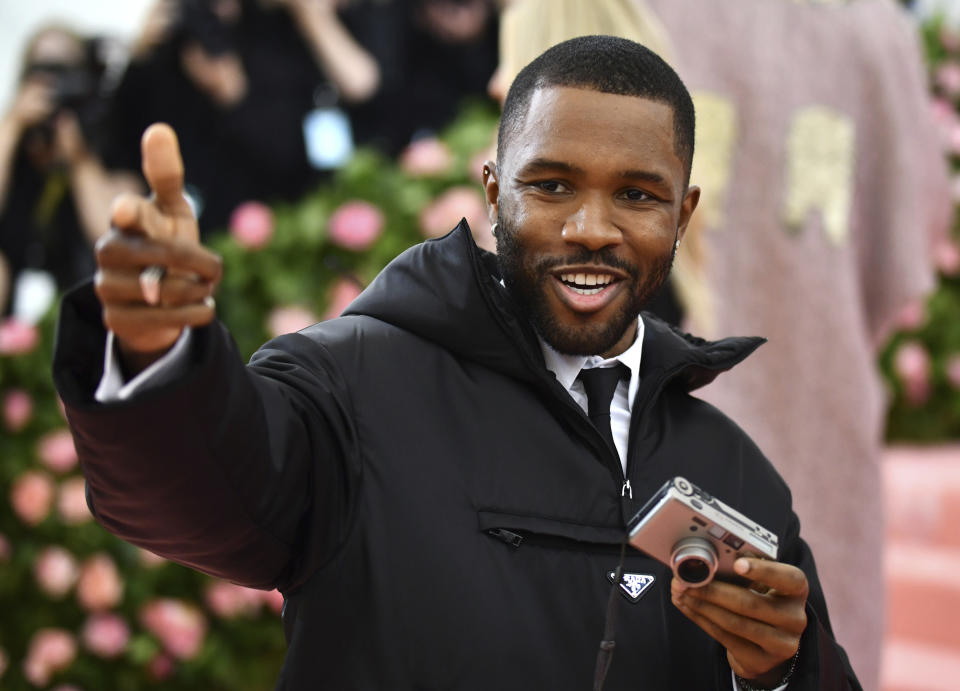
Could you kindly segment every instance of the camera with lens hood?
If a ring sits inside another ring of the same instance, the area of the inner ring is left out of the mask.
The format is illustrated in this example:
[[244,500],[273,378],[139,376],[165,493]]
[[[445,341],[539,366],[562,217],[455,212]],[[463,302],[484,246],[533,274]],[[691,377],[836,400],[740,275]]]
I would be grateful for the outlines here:
[[716,577],[730,581],[741,581],[732,568],[738,557],[748,556],[776,560],[778,551],[777,536],[679,475],[666,482],[628,523],[629,544],[671,567],[676,578],[691,587],[705,586]]

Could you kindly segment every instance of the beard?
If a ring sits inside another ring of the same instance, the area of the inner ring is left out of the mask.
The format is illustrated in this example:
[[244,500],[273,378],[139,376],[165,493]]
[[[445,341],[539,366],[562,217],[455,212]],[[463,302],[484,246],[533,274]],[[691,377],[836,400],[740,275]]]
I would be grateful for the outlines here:
[[[498,213],[497,255],[502,278],[522,317],[526,319],[549,345],[562,354],[584,356],[602,354],[613,348],[636,319],[643,308],[662,288],[671,270],[676,248],[655,259],[649,271],[645,272],[638,267],[618,257],[613,249],[608,247],[595,252],[581,246],[569,255],[536,259],[524,248],[515,228]],[[561,323],[547,299],[548,282],[554,280],[551,271],[557,267],[575,264],[587,264],[616,269],[627,274],[627,300],[622,309],[604,323],[593,324],[585,316],[580,324],[573,326]]]

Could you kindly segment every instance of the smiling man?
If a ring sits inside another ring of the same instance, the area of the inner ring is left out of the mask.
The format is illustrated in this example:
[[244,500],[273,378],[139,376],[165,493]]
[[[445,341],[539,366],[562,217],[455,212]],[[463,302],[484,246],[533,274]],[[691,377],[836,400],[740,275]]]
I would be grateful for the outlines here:
[[[490,163],[483,173],[487,196],[499,229],[497,246],[503,280],[524,316],[528,318],[540,335],[558,351],[578,355],[619,354],[635,340],[638,313],[660,288],[668,275],[674,254],[699,197],[699,188],[687,186],[692,153],[693,112],[680,80],[657,86],[679,104],[617,92],[632,89],[626,81],[609,94],[581,84],[536,89],[537,71],[521,72],[505,105],[498,154],[500,169]],[[680,133],[674,133],[674,112],[685,107]]]
[[[834,642],[811,554],[802,540],[788,489],[754,444],[720,412],[688,394],[750,355],[760,339],[728,339],[713,344],[680,334],[639,310],[663,282],[700,192],[689,185],[694,113],[686,89],[668,65],[640,45],[608,37],[585,37],[553,47],[519,74],[505,102],[496,163],[487,162],[483,178],[499,255],[480,252],[464,222],[448,236],[414,247],[390,264],[342,317],[269,342],[244,367],[209,298],[220,276],[220,260],[197,243],[196,225],[181,195],[182,166],[173,131],[158,125],[143,136],[144,169],[155,197],[119,199],[112,220],[117,229],[98,248],[98,281],[66,298],[54,368],[85,471],[93,511],[104,527],[130,541],[199,570],[255,587],[280,587],[286,599],[283,617],[289,648],[278,689],[588,689],[685,689],[860,689],[841,648]],[[742,558],[736,568],[750,586],[718,581],[684,590],[664,565],[634,549],[621,554],[626,522],[665,481],[681,474],[774,532],[780,541],[779,562]]]

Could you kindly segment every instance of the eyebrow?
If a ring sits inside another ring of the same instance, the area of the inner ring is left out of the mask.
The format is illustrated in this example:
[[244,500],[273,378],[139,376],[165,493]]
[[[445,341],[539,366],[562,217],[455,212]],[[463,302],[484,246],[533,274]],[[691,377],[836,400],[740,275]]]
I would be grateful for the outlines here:
[[[527,175],[545,171],[561,171],[573,174],[581,174],[585,173],[584,169],[566,162],[539,157],[530,161],[520,169],[518,175]],[[622,171],[619,176],[625,180],[641,180],[663,186],[670,186],[664,176],[656,172],[636,169]]]
[[620,176],[621,178],[629,180],[642,180],[664,186],[669,186],[669,184],[664,176],[658,173],[652,171],[638,170],[629,170],[621,172]]
[[520,174],[529,174],[547,170],[558,170],[570,173],[581,174],[585,172],[582,168],[565,162],[538,157],[525,164],[519,171]]

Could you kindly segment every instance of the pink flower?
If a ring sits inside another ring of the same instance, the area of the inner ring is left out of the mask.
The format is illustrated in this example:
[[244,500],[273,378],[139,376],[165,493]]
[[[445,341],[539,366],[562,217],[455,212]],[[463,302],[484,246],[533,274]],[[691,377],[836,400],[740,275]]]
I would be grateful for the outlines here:
[[77,586],[77,598],[82,607],[90,611],[99,611],[114,607],[123,599],[124,583],[113,560],[107,554],[101,553],[93,556],[86,560],[82,566]]
[[960,273],[960,247],[955,243],[947,240],[937,244],[934,250],[934,261],[936,266],[941,273],[946,276],[954,276]]
[[148,550],[139,548],[139,561],[142,566],[148,569],[151,569],[159,567],[169,563],[167,559]]
[[955,155],[960,155],[960,122],[955,122],[948,127],[947,134],[947,148],[949,152]]
[[930,381],[931,361],[928,351],[918,340],[906,341],[900,345],[894,355],[893,369],[903,385],[905,397],[908,403],[915,406],[921,405],[929,398],[931,387]]
[[17,432],[24,428],[31,418],[33,413],[33,401],[29,393],[22,389],[11,389],[5,394],[3,402],[3,415],[4,425],[10,432]]
[[941,45],[949,52],[957,52],[960,48],[960,35],[945,23],[944,23],[941,28],[939,35]]
[[162,681],[169,677],[174,672],[174,661],[170,656],[164,653],[161,653],[154,656],[148,665],[148,671],[150,678],[156,681]]
[[267,245],[272,237],[274,230],[274,220],[272,210],[267,206],[257,201],[250,201],[237,206],[231,215],[229,222],[230,233],[236,242],[244,248],[254,250],[259,249]]
[[70,552],[60,546],[52,546],[41,551],[34,564],[34,574],[40,588],[48,595],[54,598],[61,598],[71,589],[78,579],[78,565],[76,560]]
[[219,617],[226,618],[233,618],[239,616],[250,616],[256,614],[262,603],[258,591],[247,588],[218,579],[209,585],[205,593],[205,600],[210,610]]
[[60,491],[57,497],[57,511],[65,524],[69,525],[77,525],[85,523],[93,518],[87,503],[86,484],[82,477],[72,477],[60,483]]
[[484,201],[479,192],[472,187],[464,186],[457,186],[447,190],[421,211],[419,219],[422,232],[428,237],[438,237],[446,234],[465,217],[469,223],[473,221],[479,225],[486,223],[486,229],[489,234],[489,224],[486,220],[486,212]]
[[280,614],[284,603],[284,596],[277,590],[273,590],[269,591],[259,591],[260,597],[263,602],[270,610],[276,614]]
[[943,63],[936,69],[935,78],[936,82],[947,96],[954,98],[960,95],[960,64],[952,60]]
[[36,451],[41,463],[54,472],[63,473],[70,471],[76,466],[78,459],[72,436],[68,429],[60,429],[44,435],[38,442]]
[[130,631],[128,625],[120,616],[110,613],[92,614],[85,623],[81,634],[83,642],[86,648],[96,655],[103,658],[114,658],[123,652],[130,638]]
[[361,251],[367,249],[377,240],[383,231],[385,220],[382,212],[374,205],[362,200],[347,201],[334,212],[329,221],[329,233],[331,241],[335,244],[348,250]]
[[484,249],[492,250],[495,246],[494,238],[491,234],[485,201],[479,191],[470,186],[457,186],[447,190],[420,212],[419,221],[422,233],[428,237],[438,237],[444,235],[457,225],[462,218],[466,218],[477,244]]
[[453,163],[453,157],[448,147],[440,140],[435,137],[425,137],[416,140],[409,144],[399,157],[400,168],[409,175],[417,177],[439,176],[449,171]]
[[72,684],[60,684],[50,690],[53,691],[82,691],[82,689]]
[[206,634],[207,622],[201,611],[188,603],[177,599],[164,598],[151,601],[141,610],[141,621],[146,629],[156,636],[167,652],[179,659],[191,659],[200,652]]
[[274,337],[284,334],[294,333],[318,322],[316,315],[306,308],[298,305],[292,305],[274,308],[268,316],[268,332]]
[[15,355],[24,354],[33,350],[39,341],[39,331],[33,326],[20,322],[13,318],[9,318],[0,323],[0,355]]
[[8,656],[6,652],[3,648],[0,648],[0,678],[4,675],[9,664],[9,660]]
[[914,330],[919,328],[926,322],[926,309],[924,300],[920,299],[916,299],[906,304],[900,311],[896,319],[896,325],[903,330]]
[[86,502],[85,483],[83,477],[71,477],[60,484],[57,505],[58,512],[63,522],[69,525],[77,525],[92,520],[92,515]]
[[946,373],[946,378],[953,388],[960,391],[960,353],[955,353],[948,358],[945,369]]
[[495,158],[495,152],[488,149],[483,149],[473,154],[469,160],[468,164],[467,173],[472,181],[483,184],[483,170],[486,164],[486,161]]
[[4,534],[0,533],[0,563],[8,562],[13,553],[10,541]]
[[54,628],[45,628],[36,632],[29,644],[27,655],[23,665],[24,674],[29,682],[35,686],[46,686],[54,674],[67,668],[76,656],[77,646],[74,637],[66,630]]
[[945,131],[951,125],[957,122],[958,116],[952,104],[944,98],[934,97],[930,102],[931,111],[935,124],[939,127],[941,131]]
[[50,511],[54,492],[54,486],[49,476],[39,471],[27,471],[14,480],[11,490],[11,503],[14,511],[23,522],[29,525],[37,525],[47,517]]
[[341,278],[335,282],[330,291],[330,298],[327,309],[322,318],[324,320],[335,318],[341,315],[348,305],[362,292],[362,288],[353,280]]

